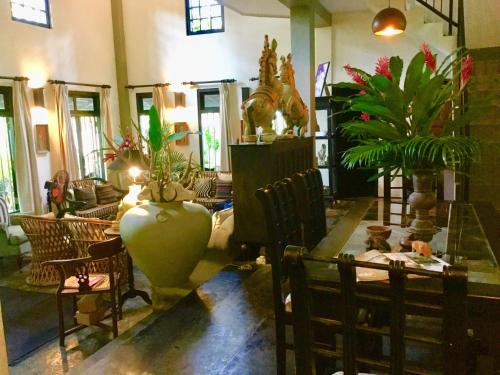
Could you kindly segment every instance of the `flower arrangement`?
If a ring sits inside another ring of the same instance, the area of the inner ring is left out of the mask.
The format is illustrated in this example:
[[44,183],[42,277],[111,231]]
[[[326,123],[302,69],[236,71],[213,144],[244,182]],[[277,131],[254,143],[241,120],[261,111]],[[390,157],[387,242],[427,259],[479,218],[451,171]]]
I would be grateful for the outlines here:
[[474,114],[470,111],[459,112],[462,93],[472,75],[473,61],[464,49],[459,49],[446,57],[438,67],[437,60],[427,44],[423,43],[418,53],[414,56],[409,64],[402,83],[403,61],[399,56],[378,58],[374,75],[347,65],[343,67],[354,82],[336,83],[336,87],[347,88],[356,90],[356,94],[346,97],[337,97],[333,100],[345,102],[343,111],[353,111],[362,112],[359,117],[343,125],[342,130],[343,134],[360,142],[344,153],[342,163],[349,168],[357,166],[373,168],[383,168],[385,173],[395,170],[401,170],[406,177],[416,170],[435,170],[449,169],[454,170],[465,165],[472,160],[478,148],[478,141],[460,134],[459,130],[468,123]]

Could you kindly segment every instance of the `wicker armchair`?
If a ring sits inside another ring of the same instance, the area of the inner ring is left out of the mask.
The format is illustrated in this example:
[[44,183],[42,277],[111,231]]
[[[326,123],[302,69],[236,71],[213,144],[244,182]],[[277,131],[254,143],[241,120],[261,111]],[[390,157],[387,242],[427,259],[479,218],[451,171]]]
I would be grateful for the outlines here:
[[[209,197],[197,197],[192,201],[202,205],[209,210],[213,210],[215,205],[226,201],[231,197],[220,198],[215,196],[216,190],[215,184],[218,174],[219,173],[228,175],[232,174],[229,172],[203,171],[202,171],[195,177],[195,181],[197,178],[209,178],[213,179],[213,187],[211,191]],[[193,181],[191,188],[194,188],[195,182]]]
[[[75,251],[78,258],[84,258],[89,256],[88,252],[88,248],[91,244],[108,240],[109,238],[104,232],[107,228],[111,228],[112,221],[93,219],[82,219],[61,219],[62,224],[63,224],[70,236],[70,241]],[[121,281],[126,282],[128,275],[128,259],[126,251],[117,255],[118,270],[121,275]],[[96,260],[89,264],[89,273],[104,273],[108,272],[108,262],[105,260]]]
[[30,274],[26,279],[26,284],[37,286],[44,286],[57,285],[59,282],[59,274],[57,270],[54,266],[42,266],[42,262],[59,259],[69,259],[76,258],[77,254],[70,240],[70,236],[60,220],[28,215],[20,215],[21,226],[31,244],[32,254],[32,258]]

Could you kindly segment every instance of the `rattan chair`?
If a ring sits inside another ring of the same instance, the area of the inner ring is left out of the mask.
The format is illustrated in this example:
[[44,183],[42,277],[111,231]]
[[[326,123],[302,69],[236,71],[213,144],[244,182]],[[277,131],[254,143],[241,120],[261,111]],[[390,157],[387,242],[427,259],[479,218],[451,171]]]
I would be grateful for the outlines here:
[[60,220],[29,215],[20,215],[21,226],[31,244],[32,258],[30,274],[26,279],[27,284],[37,286],[44,286],[57,285],[59,281],[59,275],[57,270],[52,266],[43,267],[41,264],[47,261],[58,259],[69,259],[76,258],[77,254],[70,240],[70,235],[63,225]]

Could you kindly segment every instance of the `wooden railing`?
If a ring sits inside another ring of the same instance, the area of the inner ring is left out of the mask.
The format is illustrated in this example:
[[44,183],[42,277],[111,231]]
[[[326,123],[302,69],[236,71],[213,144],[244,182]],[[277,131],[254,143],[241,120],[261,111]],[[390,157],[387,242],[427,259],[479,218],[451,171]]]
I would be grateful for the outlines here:
[[464,7],[464,0],[416,0],[416,1],[448,23],[448,35],[453,35],[453,27],[457,28],[457,47],[465,47],[465,30]]

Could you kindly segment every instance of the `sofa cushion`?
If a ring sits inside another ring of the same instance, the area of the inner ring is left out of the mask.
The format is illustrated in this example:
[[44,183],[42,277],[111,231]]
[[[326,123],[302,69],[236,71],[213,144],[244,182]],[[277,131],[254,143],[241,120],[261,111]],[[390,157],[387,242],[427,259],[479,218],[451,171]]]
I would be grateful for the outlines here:
[[85,207],[84,205],[81,209],[83,210],[92,208],[97,207],[97,201],[96,194],[94,188],[89,187],[87,188],[74,188],[75,200],[78,201],[82,201],[86,202]]
[[6,228],[7,239],[9,245],[19,245],[27,241],[28,241],[28,239],[26,235],[22,229],[20,225],[11,225]]
[[213,182],[213,178],[207,177],[200,177],[195,183],[194,188],[197,197],[207,198],[210,197],[210,193],[212,189]]
[[230,180],[226,178],[220,178],[218,175],[216,182],[216,186],[215,197],[218,198],[231,198],[232,196],[232,180]]
[[107,204],[115,202],[119,200],[115,191],[112,185],[110,184],[104,184],[100,185],[96,185],[95,188],[95,193],[98,205],[99,204]]

